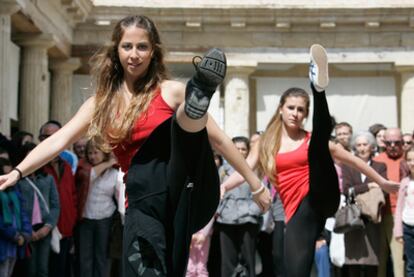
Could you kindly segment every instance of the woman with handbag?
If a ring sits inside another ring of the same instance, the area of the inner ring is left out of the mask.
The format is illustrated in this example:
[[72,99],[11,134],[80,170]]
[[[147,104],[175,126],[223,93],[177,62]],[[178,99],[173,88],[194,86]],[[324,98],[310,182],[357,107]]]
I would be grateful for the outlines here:
[[[260,227],[261,210],[254,201],[248,184],[244,183],[236,188],[225,193],[222,198],[218,207],[217,212],[216,226],[220,233],[221,257],[221,276],[232,276],[238,271],[238,267],[247,276],[255,276],[256,253],[257,243],[256,243]],[[239,151],[245,159],[250,151],[250,143],[248,137],[236,136],[231,139]],[[225,170],[225,175],[222,181],[225,181],[235,170],[228,164],[224,164],[221,168]]]
[[[303,129],[302,125],[309,112],[309,106],[310,100],[307,92],[299,88],[291,88],[283,93],[275,113],[268,125],[257,147],[253,147],[247,160],[253,168],[259,163],[262,170],[279,192],[285,209],[286,219],[286,226],[284,246],[285,277],[300,276],[309,277],[313,261],[316,241],[324,227],[326,219],[335,213],[339,204],[339,190],[338,179],[332,157],[343,163],[351,165],[359,170],[372,177],[385,189],[392,191],[398,190],[398,184],[388,181],[379,175],[362,161],[340,147],[329,142],[332,129],[332,123],[326,98],[325,91],[329,81],[327,55],[325,49],[319,45],[313,45],[310,50],[311,60],[309,74],[314,103],[313,124],[312,135]],[[240,176],[236,174],[228,179],[223,185],[226,190],[236,186],[242,182]]]
[[[360,276],[361,272],[365,272],[365,276],[372,277],[377,276],[377,267],[379,262],[380,238],[380,228],[378,219],[370,219],[366,216],[362,215],[365,228],[349,231],[344,234],[345,250],[345,263],[342,270],[344,276]],[[348,197],[354,197],[358,200],[358,195],[374,190],[378,190],[382,194],[378,184],[375,183],[371,178],[364,175],[357,170],[346,165],[342,165],[343,187],[343,193]],[[356,156],[360,158],[382,176],[386,178],[386,168],[385,164],[373,161],[372,158],[375,152],[376,146],[376,141],[374,136],[369,132],[357,132],[353,137],[351,141],[351,145]],[[381,206],[377,204],[377,214],[380,215]],[[349,191],[353,191],[353,195],[349,195]]]
[[[23,203],[23,208],[27,213],[33,229],[30,245],[31,249],[31,256],[27,261],[27,276],[32,277],[39,277],[48,276],[49,266],[49,255],[51,247],[51,231],[56,226],[60,212],[59,196],[57,190],[53,177],[39,169],[34,173],[19,181],[17,185],[22,193]],[[27,143],[21,147],[22,159],[32,150],[37,146],[33,143]]]

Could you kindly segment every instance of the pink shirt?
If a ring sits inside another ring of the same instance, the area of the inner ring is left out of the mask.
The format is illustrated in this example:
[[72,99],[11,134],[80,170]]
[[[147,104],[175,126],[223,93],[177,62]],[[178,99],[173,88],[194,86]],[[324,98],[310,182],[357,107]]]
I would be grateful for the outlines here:
[[42,219],[40,207],[38,197],[36,192],[34,192],[34,201],[32,215],[32,226],[37,224],[42,223]]

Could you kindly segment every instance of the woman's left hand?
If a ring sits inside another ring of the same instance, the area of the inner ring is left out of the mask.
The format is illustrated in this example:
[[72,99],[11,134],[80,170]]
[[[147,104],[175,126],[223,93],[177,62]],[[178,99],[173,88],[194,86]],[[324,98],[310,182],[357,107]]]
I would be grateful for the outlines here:
[[264,214],[270,207],[272,203],[271,193],[270,192],[268,188],[264,187],[263,191],[258,194],[254,195],[253,194],[253,199],[259,207]]
[[196,234],[194,240],[195,238],[195,244],[201,247],[205,241],[206,237],[202,234]]

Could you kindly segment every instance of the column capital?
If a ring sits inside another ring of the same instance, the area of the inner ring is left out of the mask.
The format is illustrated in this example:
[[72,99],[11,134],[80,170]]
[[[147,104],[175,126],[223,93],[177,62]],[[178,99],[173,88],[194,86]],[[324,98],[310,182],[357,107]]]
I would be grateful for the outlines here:
[[18,11],[20,8],[16,0],[0,0],[0,15],[10,15]]
[[53,46],[55,43],[54,39],[52,34],[34,34],[20,33],[13,36],[12,35],[12,40],[17,44],[23,47],[31,47],[47,49]]
[[78,69],[81,65],[81,61],[80,58],[71,58],[67,59],[55,59],[50,61],[49,66],[50,69],[55,72],[64,72],[71,73]]
[[414,64],[399,65],[395,64],[394,68],[396,72],[401,73],[414,73]]

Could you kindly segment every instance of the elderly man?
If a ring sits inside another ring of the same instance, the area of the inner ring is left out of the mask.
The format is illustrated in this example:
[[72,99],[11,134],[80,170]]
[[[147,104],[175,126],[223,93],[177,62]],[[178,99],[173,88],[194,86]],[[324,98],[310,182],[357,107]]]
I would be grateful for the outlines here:
[[[391,251],[394,272],[394,276],[399,277],[404,277],[403,245],[394,239],[392,232],[394,221],[393,215],[395,211],[397,199],[397,193],[392,193],[386,196],[386,209],[381,224],[381,246],[378,275],[379,277],[386,276],[386,269],[389,252]],[[376,161],[385,163],[387,167],[387,179],[398,182],[404,177],[409,174],[407,165],[404,159],[403,143],[401,131],[397,128],[390,128],[385,131],[384,139],[385,147],[385,152],[381,153],[373,159]]]

